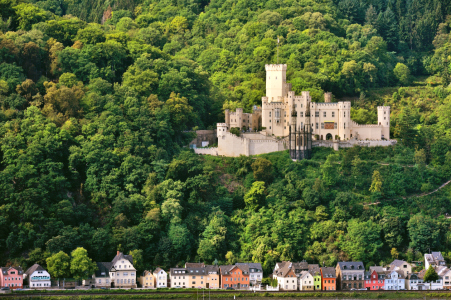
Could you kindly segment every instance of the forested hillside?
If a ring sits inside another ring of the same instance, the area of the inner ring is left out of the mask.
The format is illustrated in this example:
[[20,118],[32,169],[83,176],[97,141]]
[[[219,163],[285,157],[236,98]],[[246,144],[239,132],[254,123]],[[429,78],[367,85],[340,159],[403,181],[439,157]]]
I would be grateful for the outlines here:
[[[332,265],[340,260],[361,260],[375,265],[396,258],[416,259],[429,249],[440,250],[450,259],[449,221],[444,217],[451,209],[448,188],[422,198],[415,195],[432,190],[451,178],[451,154],[450,23],[451,5],[448,1],[270,0],[156,1],[95,1],[57,0],[35,1],[0,0],[0,264],[32,265],[60,251],[68,253],[81,245],[95,261],[110,261],[117,250],[134,251],[139,271],[157,266],[170,267],[188,260],[210,262],[261,261],[267,273],[277,260],[303,260]],[[376,105],[392,105],[392,136],[399,139],[398,146],[380,149],[354,148],[334,153],[327,149],[315,149],[313,160],[293,163],[284,152],[257,158],[217,158],[196,156],[184,148],[193,137],[192,128],[214,128],[216,122],[223,122],[223,109],[241,107],[249,111],[253,105],[259,105],[265,89],[265,63],[288,63],[288,78],[297,94],[304,90],[310,90],[314,101],[322,101],[324,92],[331,91],[336,98],[353,99],[353,118],[362,123],[374,122]]]

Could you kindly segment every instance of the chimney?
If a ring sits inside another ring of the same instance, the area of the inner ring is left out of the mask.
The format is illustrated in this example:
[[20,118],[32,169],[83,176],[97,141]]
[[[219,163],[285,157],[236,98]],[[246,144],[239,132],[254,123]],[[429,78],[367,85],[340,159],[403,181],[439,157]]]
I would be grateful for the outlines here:
[[120,251],[117,251],[117,257],[120,253]]

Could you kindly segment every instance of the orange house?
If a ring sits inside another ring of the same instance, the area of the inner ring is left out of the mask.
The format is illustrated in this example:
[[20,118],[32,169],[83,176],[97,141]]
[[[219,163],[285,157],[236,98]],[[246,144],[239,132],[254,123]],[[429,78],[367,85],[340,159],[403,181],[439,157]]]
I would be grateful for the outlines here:
[[236,289],[245,289],[249,288],[249,270],[248,266],[244,265],[237,266],[235,265],[224,265],[220,267],[221,283],[221,288],[225,289],[230,287]]
[[335,268],[331,267],[322,267],[320,268],[321,274],[322,286],[322,290],[331,290],[335,291],[336,289],[336,273]]

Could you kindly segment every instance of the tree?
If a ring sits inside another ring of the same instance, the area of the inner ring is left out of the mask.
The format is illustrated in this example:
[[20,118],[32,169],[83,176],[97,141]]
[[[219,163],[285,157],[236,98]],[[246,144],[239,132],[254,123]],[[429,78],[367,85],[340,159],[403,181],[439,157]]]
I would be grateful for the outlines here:
[[418,213],[410,218],[407,224],[408,234],[409,232],[410,242],[409,247],[423,253],[427,252],[429,248],[435,248],[439,247],[440,243],[440,229],[436,221],[429,216]]
[[380,250],[382,249],[383,245],[380,238],[381,228],[379,225],[370,220],[365,222],[360,222],[356,219],[351,219],[348,224],[347,232],[342,242],[342,248],[350,258],[350,259],[359,261],[360,260],[365,262],[374,261],[380,258]]
[[32,25],[40,22],[45,21],[47,13],[41,9],[37,7],[32,4],[26,3],[22,3],[14,7],[17,17],[19,24],[19,28],[25,30],[30,30]]
[[432,284],[431,283],[438,280],[439,278],[439,277],[434,268],[431,264],[428,269],[425,273],[424,278],[424,282]]
[[129,255],[131,255],[133,259],[133,266],[135,267],[137,275],[138,274],[142,274],[144,270],[144,265],[143,250],[139,249],[136,249],[129,252]]
[[47,265],[48,270],[52,277],[57,278],[62,278],[69,277],[70,271],[70,259],[69,255],[68,255],[62,251],[59,252],[54,254],[48,258],[46,259]]
[[396,248],[392,248],[390,252],[391,255],[393,259],[398,259],[399,255],[399,253]]
[[321,166],[322,180],[327,186],[333,186],[338,180],[338,174],[337,167],[335,164],[338,159],[338,155],[334,154],[329,154],[331,155],[328,155],[325,163]]
[[94,273],[97,268],[97,266],[88,256],[87,250],[81,247],[74,249],[71,254],[72,258],[70,262],[70,270],[72,275],[75,279],[88,278]]
[[226,240],[228,220],[227,216],[220,210],[217,210],[213,215],[208,225],[202,234],[202,238],[199,244],[197,252],[201,259],[208,262],[211,262],[221,257],[224,253],[224,249],[228,248],[225,245]]
[[373,173],[372,177],[372,181],[369,191],[373,193],[380,193],[382,190],[382,178],[379,171],[377,170],[376,169]]
[[266,194],[265,182],[261,181],[257,181],[252,184],[252,186],[249,191],[245,194],[244,199],[247,209],[255,211],[259,208],[265,204]]
[[393,70],[393,71],[396,77],[403,86],[406,86],[410,85],[411,81],[411,76],[409,68],[404,64],[398,62]]
[[268,183],[272,180],[273,176],[273,167],[272,162],[264,158],[257,158],[252,164],[251,166],[253,171],[254,178],[258,181],[265,181],[263,182]]

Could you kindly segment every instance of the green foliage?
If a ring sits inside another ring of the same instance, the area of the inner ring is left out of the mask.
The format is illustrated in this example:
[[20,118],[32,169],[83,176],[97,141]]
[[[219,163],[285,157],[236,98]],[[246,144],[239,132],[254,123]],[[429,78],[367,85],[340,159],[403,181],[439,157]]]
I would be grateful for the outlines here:
[[440,278],[439,277],[435,270],[432,266],[429,266],[429,267],[424,275],[424,282],[428,282],[427,283],[436,281]]
[[60,278],[69,277],[70,271],[70,259],[69,255],[68,255],[62,251],[59,252],[54,254],[48,258],[46,259],[47,267],[49,272],[53,278]]
[[72,251],[71,256],[70,269],[72,276],[76,279],[85,278],[89,278],[94,272],[97,268],[96,264],[89,258],[86,249],[79,247]]

